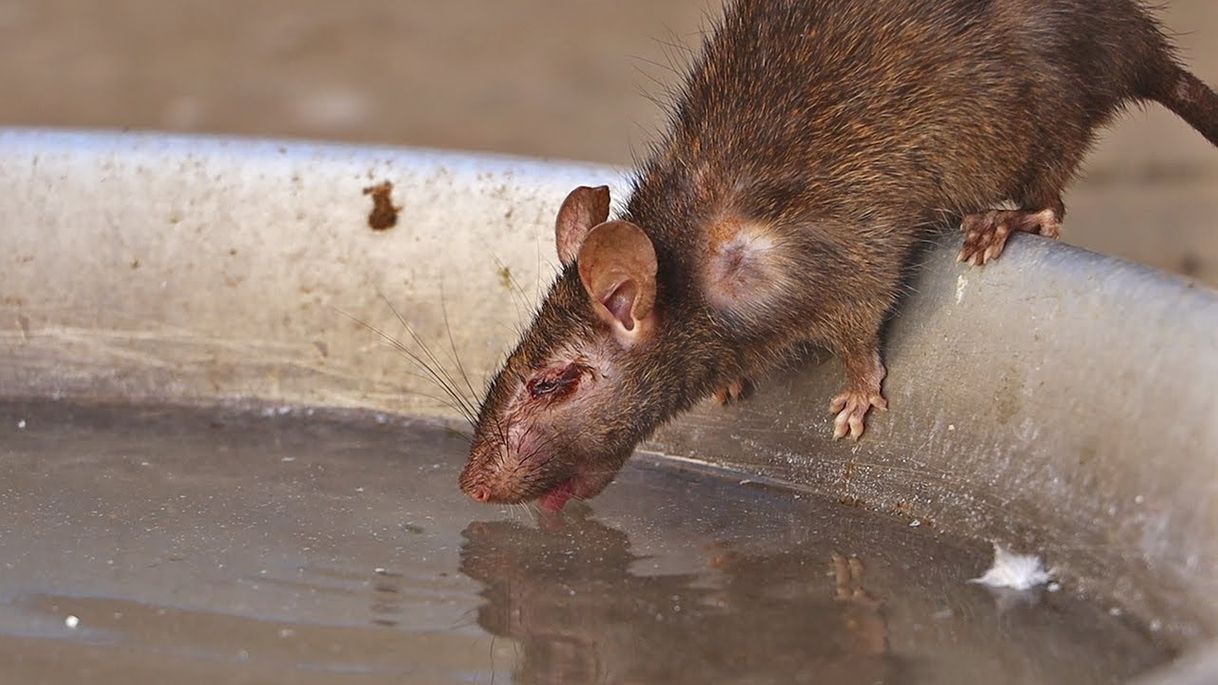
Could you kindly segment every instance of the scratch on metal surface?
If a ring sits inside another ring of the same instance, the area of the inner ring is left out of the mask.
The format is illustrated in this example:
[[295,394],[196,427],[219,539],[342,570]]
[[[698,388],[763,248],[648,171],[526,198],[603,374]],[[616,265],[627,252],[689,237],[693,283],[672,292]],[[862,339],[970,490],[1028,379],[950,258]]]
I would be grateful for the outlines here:
[[[33,344],[44,352],[52,352],[51,359],[63,354],[86,363],[86,367],[110,366],[112,371],[155,369],[179,375],[196,373],[198,366],[216,362],[216,352],[224,352],[224,358],[246,368],[265,367],[269,369],[303,371],[319,379],[313,394],[343,406],[360,406],[373,399],[378,405],[399,405],[404,398],[425,397],[406,379],[390,382],[371,377],[367,373],[330,363],[311,363],[312,356],[304,353],[313,344],[258,340],[240,340],[196,334],[178,329],[163,331],[132,329],[93,329],[69,327],[44,327],[30,330],[30,340],[24,341],[20,331],[0,331],[0,345],[11,343]],[[335,394],[326,389],[336,385],[356,388],[342,388]],[[419,403],[411,400],[411,407]]]
[[[228,339],[177,331],[162,331],[131,329],[113,329],[62,327],[45,327],[29,330],[29,338],[53,346],[79,346],[94,354],[159,369],[181,368],[182,363],[191,364],[213,359],[210,355],[187,358],[178,357],[179,363],[166,361],[176,357],[153,345],[160,352],[148,352],[133,346],[149,343],[195,347],[205,349],[238,352],[243,363],[250,364],[270,363],[305,369],[335,377],[355,377],[337,372],[332,366],[303,364],[305,344]],[[16,332],[0,332],[0,342],[17,341],[24,334]]]

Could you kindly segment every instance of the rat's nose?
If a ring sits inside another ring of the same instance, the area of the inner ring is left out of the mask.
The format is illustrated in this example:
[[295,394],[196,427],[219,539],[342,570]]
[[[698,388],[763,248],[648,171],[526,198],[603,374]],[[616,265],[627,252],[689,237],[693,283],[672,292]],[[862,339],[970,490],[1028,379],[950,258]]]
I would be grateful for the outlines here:
[[486,486],[480,485],[474,485],[468,490],[469,495],[476,501],[486,503],[490,498],[490,491]]

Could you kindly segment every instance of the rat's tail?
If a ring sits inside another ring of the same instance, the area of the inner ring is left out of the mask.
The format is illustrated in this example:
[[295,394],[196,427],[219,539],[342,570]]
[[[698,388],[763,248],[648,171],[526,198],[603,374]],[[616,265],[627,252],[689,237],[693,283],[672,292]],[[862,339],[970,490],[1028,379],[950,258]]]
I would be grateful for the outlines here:
[[1135,25],[1124,26],[1124,33],[1130,37],[1113,56],[1113,64],[1122,64],[1124,73],[1132,77],[1131,90],[1134,96],[1140,99],[1157,101],[1175,113],[1214,145],[1218,147],[1218,94],[1180,64],[1175,47],[1152,11],[1142,4],[1144,0],[1135,0],[1135,7],[1139,10]]
[[1169,67],[1160,70],[1153,80],[1153,86],[1148,87],[1142,96],[1161,103],[1184,120],[1213,144],[1218,147],[1218,94],[1190,72],[1175,63],[1171,63]]

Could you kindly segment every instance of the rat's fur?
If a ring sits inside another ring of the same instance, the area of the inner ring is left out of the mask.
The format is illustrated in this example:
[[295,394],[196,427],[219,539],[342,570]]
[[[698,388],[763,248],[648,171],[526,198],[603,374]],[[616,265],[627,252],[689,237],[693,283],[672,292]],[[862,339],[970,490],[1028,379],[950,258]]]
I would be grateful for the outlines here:
[[[1135,0],[735,0],[709,39],[674,107],[670,129],[638,172],[622,220],[640,228],[654,251],[654,308],[635,318],[630,305],[639,290],[626,275],[611,281],[626,289],[608,296],[593,289],[581,267],[593,257],[575,251],[592,228],[587,219],[604,198],[568,202],[585,209],[574,222],[565,204],[557,238],[566,263],[534,321],[492,385],[482,408],[462,488],[482,501],[519,502],[558,492],[551,508],[561,507],[567,496],[592,497],[607,485],[633,448],[660,424],[714,392],[761,370],[797,342],[827,345],[844,360],[847,390],[834,401],[837,435],[859,436],[869,407],[884,408],[879,333],[916,246],[948,217],[965,218],[966,244],[962,257],[979,264],[996,257],[1012,229],[1054,235],[1064,212],[1060,195],[1101,126],[1129,102],[1158,99],[1218,145],[1218,95],[1180,67],[1156,22]],[[562,397],[531,399],[526,384],[540,372],[553,368],[581,371]],[[626,247],[595,256],[598,265],[633,256]],[[1016,211],[989,211],[1001,202],[1014,202]]]

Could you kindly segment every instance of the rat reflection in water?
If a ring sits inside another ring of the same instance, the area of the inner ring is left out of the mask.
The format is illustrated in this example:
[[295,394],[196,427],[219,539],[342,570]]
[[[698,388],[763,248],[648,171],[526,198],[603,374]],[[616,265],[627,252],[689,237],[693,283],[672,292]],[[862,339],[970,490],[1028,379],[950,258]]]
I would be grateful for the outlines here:
[[707,574],[638,575],[630,569],[641,558],[632,553],[627,535],[593,520],[545,517],[540,530],[504,521],[473,523],[464,530],[460,571],[483,584],[486,603],[478,610],[478,624],[493,635],[515,640],[522,652],[513,680],[526,683],[683,683],[740,682],[809,683],[814,682],[859,683],[897,682],[900,663],[888,653],[885,621],[880,603],[862,587],[862,562],[835,554],[830,560],[796,552],[759,556],[734,552],[729,545],[713,545],[707,552]]

